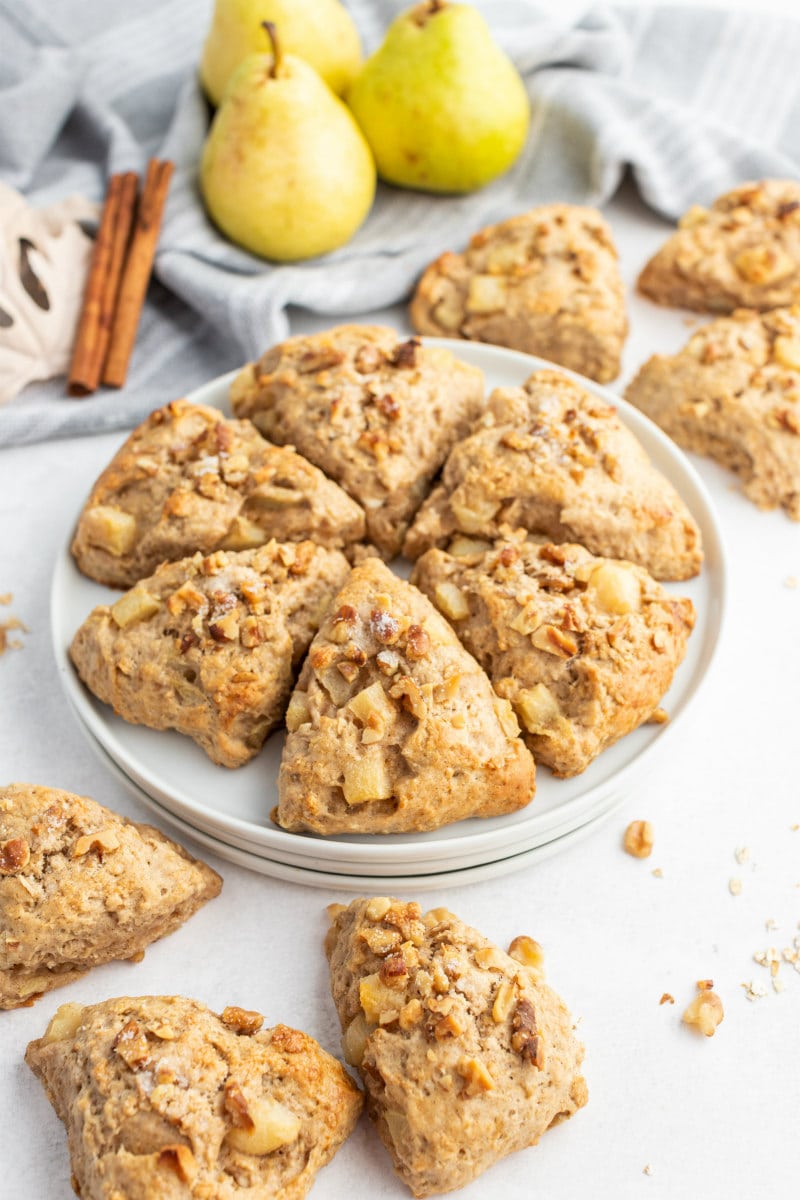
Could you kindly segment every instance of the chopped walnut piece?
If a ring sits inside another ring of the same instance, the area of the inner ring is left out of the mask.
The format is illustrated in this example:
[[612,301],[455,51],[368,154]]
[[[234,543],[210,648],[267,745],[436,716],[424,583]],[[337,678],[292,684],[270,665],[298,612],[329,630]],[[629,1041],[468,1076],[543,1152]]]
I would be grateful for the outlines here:
[[695,1027],[707,1037],[712,1037],[717,1028],[724,1018],[724,1012],[722,1003],[718,995],[708,988],[703,987],[684,1012],[683,1021],[688,1025]]
[[410,676],[401,675],[390,689],[389,696],[400,701],[404,709],[420,720],[424,719],[427,713],[427,706],[418,685]]
[[544,952],[540,944],[534,939],[525,935],[514,937],[509,947],[509,956],[522,965],[535,973],[538,978],[544,978]]
[[419,338],[411,338],[397,346],[389,361],[391,365],[402,369],[416,366],[416,353],[420,343]]
[[5,875],[14,874],[24,869],[30,861],[30,849],[26,840],[22,838],[12,838],[0,843],[0,874]]
[[673,1004],[675,1003],[675,999],[670,993],[664,992],[661,997],[659,1001],[660,1006],[666,1003]]
[[649,857],[652,852],[654,841],[654,833],[652,824],[648,821],[637,820],[630,823],[625,830],[623,841],[623,847],[629,855],[639,858]]
[[384,958],[379,970],[379,977],[382,983],[390,988],[403,988],[407,984],[409,976],[408,970],[402,954],[391,954]]
[[540,1040],[537,1035],[535,1011],[531,1002],[523,998],[517,1004],[512,1019],[512,1027],[511,1046],[520,1056],[538,1067],[542,1065],[540,1059]]
[[102,860],[104,854],[113,852],[119,849],[120,841],[112,829],[105,829],[93,834],[83,835],[77,839],[73,847],[73,857],[81,857],[94,849]]
[[375,608],[370,615],[370,627],[374,637],[383,645],[390,645],[395,643],[399,636],[399,621],[383,608]]
[[238,1083],[234,1080],[228,1078],[223,1089],[223,1106],[230,1119],[232,1126],[251,1132],[254,1128],[254,1122],[247,1105],[246,1100]]
[[531,635],[531,642],[537,648],[558,657],[569,658],[575,655],[579,648],[577,640],[568,632],[562,630],[551,624],[543,624]]
[[116,1035],[112,1043],[112,1048],[126,1064],[130,1069],[136,1071],[146,1065],[150,1058],[150,1047],[145,1033],[135,1019],[130,1018]]
[[431,640],[425,629],[418,625],[412,623],[407,632],[407,636],[406,654],[410,661],[416,661],[425,657],[429,654],[431,647]]
[[263,1015],[254,1010],[245,1010],[237,1006],[226,1006],[221,1015],[222,1022],[237,1034],[252,1035],[260,1030],[264,1021]]
[[461,1058],[457,1064],[457,1070],[466,1083],[465,1092],[469,1097],[494,1089],[495,1084],[490,1072],[485,1065],[475,1058]]
[[492,1009],[492,1017],[494,1022],[499,1024],[505,1021],[515,1004],[516,990],[514,983],[507,981],[503,981],[499,986],[496,993]]
[[171,1144],[162,1147],[158,1152],[157,1165],[161,1167],[165,1167],[173,1171],[183,1183],[190,1184],[196,1176],[199,1169],[192,1150],[188,1146],[181,1144]]

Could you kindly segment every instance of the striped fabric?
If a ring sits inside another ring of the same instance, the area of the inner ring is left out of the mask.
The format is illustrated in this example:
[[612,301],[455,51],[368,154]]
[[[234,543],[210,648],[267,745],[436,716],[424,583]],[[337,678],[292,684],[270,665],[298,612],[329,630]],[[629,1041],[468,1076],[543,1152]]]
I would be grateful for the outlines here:
[[[748,178],[800,175],[800,24],[788,19],[691,7],[591,7],[581,4],[502,0],[479,1],[497,39],[514,58],[527,82],[532,103],[531,135],[513,171],[479,193],[461,198],[434,197],[381,186],[371,217],[350,244],[334,254],[303,264],[273,267],[225,242],[208,222],[197,194],[196,168],[209,114],[196,82],[195,68],[209,19],[208,0],[0,0],[0,177],[41,203],[75,192],[100,199],[109,171],[142,168],[151,154],[172,158],[177,165],[151,289],[127,386],[121,393],[77,401],[64,399],[62,380],[32,386],[0,411],[0,445],[131,426],[154,407],[257,354],[288,331],[287,307],[295,304],[336,319],[395,303],[407,295],[424,264],[447,248],[459,248],[476,227],[555,199],[601,204],[613,194],[628,165],[646,202],[668,219]],[[347,0],[368,49],[378,45],[386,25],[410,0]]]

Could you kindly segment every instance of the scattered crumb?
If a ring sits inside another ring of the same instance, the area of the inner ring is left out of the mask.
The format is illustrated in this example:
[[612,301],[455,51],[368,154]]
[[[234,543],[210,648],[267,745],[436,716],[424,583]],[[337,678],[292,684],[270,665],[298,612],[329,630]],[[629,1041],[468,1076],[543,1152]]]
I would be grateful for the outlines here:
[[767,990],[764,985],[754,980],[740,984],[745,990],[745,994],[748,1000],[754,1001],[767,995]]
[[682,1019],[684,1023],[696,1029],[706,1037],[712,1037],[724,1019],[724,1011],[721,999],[713,990],[713,983],[711,979],[697,981],[698,993],[683,1013]]
[[785,984],[783,980],[775,976],[772,981],[772,985],[775,992],[779,993],[783,992],[785,988]]
[[0,594],[0,605],[8,605],[12,602],[13,598],[13,594],[9,592],[9,593]]
[[661,997],[659,1001],[659,1005],[662,1005],[666,1003],[673,1004],[675,1003],[675,999],[670,993],[664,992]]
[[654,1172],[653,1173],[653,1168],[651,1164],[647,1163],[643,1169],[643,1174],[648,1176],[652,1176]]
[[652,870],[651,874],[655,877],[660,879],[663,878],[663,870],[659,867]]
[[628,824],[625,830],[623,840],[623,848],[629,855],[639,858],[649,857],[652,852],[654,841],[654,833],[652,824],[645,820],[634,820]]
[[738,864],[742,864],[750,859],[750,850],[748,846],[740,846],[735,851],[735,858]]
[[22,648],[22,643],[20,639],[16,638],[9,638],[8,634],[12,631],[18,630],[22,632],[28,632],[27,628],[22,621],[12,616],[7,622],[0,622],[0,657],[7,649],[18,649]]
[[770,917],[765,922],[765,927],[767,931],[771,931],[779,928],[779,926],[775,919]]
[[792,590],[796,589],[798,586],[798,581],[797,577],[793,575],[789,575],[784,579],[783,583],[785,588]]
[[647,721],[648,724],[662,725],[668,723],[670,719],[669,715],[664,708],[659,707],[653,711]]
[[737,896],[742,893],[742,880],[733,876],[729,881],[729,890],[732,895]]

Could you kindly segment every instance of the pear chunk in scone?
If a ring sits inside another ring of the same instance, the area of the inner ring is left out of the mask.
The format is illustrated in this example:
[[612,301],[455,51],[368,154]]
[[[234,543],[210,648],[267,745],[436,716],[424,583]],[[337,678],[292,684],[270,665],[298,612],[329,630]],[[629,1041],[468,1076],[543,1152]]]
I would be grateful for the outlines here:
[[486,670],[497,692],[511,702],[537,764],[545,764],[561,777],[577,775],[603,750],[655,715],[685,651],[696,615],[691,600],[671,595],[642,568],[629,562],[596,557],[577,544],[536,544],[518,537],[475,552],[461,538],[457,555],[434,549],[419,558],[412,580],[451,621],[463,644]]
[[329,907],[332,923],[326,941],[332,993],[342,1028],[345,1057],[360,1070],[366,1093],[366,1109],[391,1157],[396,1171],[415,1196],[422,1197],[462,1187],[506,1155],[536,1143],[549,1126],[572,1115],[587,1102],[587,1089],[580,1068],[584,1053],[564,1003],[543,980],[541,947],[529,937],[515,938],[506,954],[443,907],[423,914],[418,904],[384,896]]
[[698,573],[702,561],[701,534],[687,507],[670,482],[653,466],[640,443],[622,422],[612,406],[559,371],[536,371],[521,387],[495,389],[484,414],[449,455],[440,482],[420,510],[405,539],[404,553],[414,560],[430,547],[445,547],[456,534],[491,542],[510,529],[520,528],[554,542],[579,542],[593,553],[640,563],[657,579],[686,579]]
[[222,881],[214,871],[152,826],[131,823],[90,799],[59,790],[28,784],[14,784],[0,789],[0,1010],[31,1004],[40,994],[78,979],[96,965],[139,957],[150,943],[174,931],[220,890]]
[[336,482],[366,510],[367,536],[387,559],[399,553],[405,531],[428,491],[432,480],[455,442],[464,435],[483,406],[483,375],[479,369],[461,362],[448,350],[404,340],[390,328],[344,325],[313,336],[294,337],[266,352],[258,362],[247,365],[231,386],[231,403],[238,416],[249,417],[265,436],[278,443],[289,443]]
[[81,572],[109,586],[130,587],[165,561],[174,561],[193,553],[257,548],[270,540],[299,541],[309,538],[328,548],[344,549],[364,538],[364,513],[346,493],[291,448],[268,443],[249,421],[227,421],[218,410],[180,400],[154,411],[130,436],[95,482],[78,523],[71,549]]
[[298,666],[328,606],[350,569],[342,553],[310,543],[271,543],[256,550],[199,555],[163,565],[112,604],[96,607],[77,632],[69,654],[84,684],[127,721],[157,729],[175,729],[196,741],[216,764],[237,768],[257,754],[270,731],[281,721]]
[[354,1128],[362,1106],[362,1096],[341,1064],[306,1034],[284,1025],[262,1030],[262,1014],[231,1005],[218,1015],[199,1003],[176,995],[112,999],[85,1007],[72,1003],[58,1009],[43,1037],[29,1044],[25,1057],[66,1128],[75,1188],[83,1200],[248,1200],[303,1200],[320,1169],[330,1160]]
[[517,810],[529,802],[534,792],[534,761],[521,739],[510,703],[497,697],[484,673],[426,597],[395,575],[375,557],[354,568],[313,642],[287,711],[287,734],[279,777],[279,803],[273,818],[286,830],[333,834],[347,832],[393,832],[429,830],[466,817],[495,816]]

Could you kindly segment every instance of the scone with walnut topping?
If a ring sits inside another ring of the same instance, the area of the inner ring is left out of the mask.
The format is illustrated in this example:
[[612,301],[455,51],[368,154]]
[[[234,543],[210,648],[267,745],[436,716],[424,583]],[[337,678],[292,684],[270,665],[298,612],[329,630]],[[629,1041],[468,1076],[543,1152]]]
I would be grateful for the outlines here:
[[431,546],[443,547],[458,533],[493,541],[507,529],[520,528],[554,541],[579,542],[596,554],[638,562],[657,578],[684,579],[698,573],[702,559],[700,531],[677,492],[651,463],[640,443],[620,420],[615,409],[558,371],[536,371],[521,387],[496,389],[490,397],[485,415],[476,422],[469,436],[453,449],[443,469],[441,481],[420,510],[406,538],[403,552],[413,560]]
[[67,1130],[74,1187],[83,1200],[226,1200],[268,1197],[299,1200],[306,1196],[320,1168],[330,1160],[355,1127],[363,1098],[341,1064],[306,1034],[281,1024],[265,1030],[261,1014],[232,1006],[217,1015],[198,1002],[173,995],[113,999],[86,1007],[70,1003],[58,1009],[43,1037],[30,1043],[25,1057]]
[[364,512],[342,489],[289,447],[270,445],[249,421],[227,421],[218,410],[178,400],[155,411],[130,436],[95,483],[80,518],[71,550],[82,573],[110,586],[130,587],[165,561],[173,561],[193,553],[255,548],[274,538],[286,542],[311,538],[320,545],[342,549],[364,538]]
[[276,820],[286,830],[325,833],[422,831],[470,816],[494,816],[517,810],[529,802],[534,792],[534,762],[522,741],[510,704],[496,696],[484,672],[461,645],[449,625],[418,590],[395,576],[375,557],[355,567],[314,640],[286,714],[288,733],[281,762]]
[[476,232],[464,254],[446,253],[429,266],[422,276],[409,310],[416,331],[493,343],[543,357],[604,383],[619,374],[621,351],[627,331],[623,286],[618,267],[618,257],[608,224],[596,209],[551,203]]
[[346,1059],[360,1070],[366,1092],[366,1109],[392,1158],[396,1171],[417,1198],[452,1190],[469,1183],[500,1158],[535,1143],[551,1125],[572,1115],[587,1102],[587,1086],[579,1071],[584,1054],[564,1003],[542,980],[540,947],[529,938],[515,938],[506,954],[443,907],[422,914],[418,904],[383,897],[330,906],[332,925],[326,941],[333,998],[341,1021]]
[[342,553],[309,543],[271,543],[256,550],[199,555],[163,565],[110,606],[98,606],[76,632],[69,654],[84,684],[127,721],[157,729],[173,729],[192,737],[217,764],[236,768],[257,754],[269,732],[281,721],[299,663],[333,598],[350,568]]
[[483,372],[460,361],[445,349],[420,345],[417,340],[402,341],[394,331],[383,327],[344,325],[313,336],[294,337],[266,352],[259,362],[247,365],[231,386],[231,402],[237,415],[250,418],[266,437],[277,443],[293,445],[365,508],[368,537],[387,559],[399,552],[406,529],[452,445],[464,434],[483,406]]
[[692,601],[671,596],[642,568],[628,562],[595,557],[578,544],[537,544],[511,539],[484,550],[462,538],[454,547],[457,556],[433,548],[416,563],[413,580],[452,623],[461,641],[485,669],[499,695],[511,701],[535,760],[564,778],[582,772],[600,752],[653,716],[684,655],[695,617]]
[[739,310],[730,317],[719,318],[696,332],[682,351],[674,356],[655,355],[646,362],[627,389],[625,397],[656,422],[685,449],[710,456],[742,477],[744,493],[761,508],[783,507],[791,518],[800,521],[800,305],[760,314],[750,310]]
[[29,1004],[45,992],[75,980],[98,964],[140,956],[150,943],[174,931],[222,888],[219,875],[152,826],[131,823],[92,800],[55,789],[15,783],[0,790],[0,1010]]
[[800,302],[800,182],[792,180],[767,180],[743,184],[720,197],[707,209],[695,205],[681,219],[678,229],[647,264],[638,279],[638,290],[657,303],[707,312],[728,313],[741,306],[763,310]]

